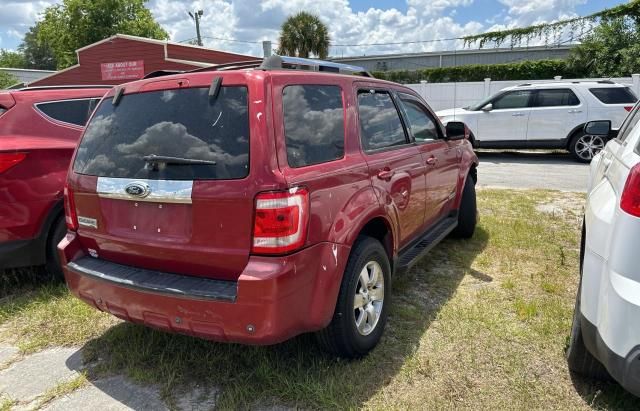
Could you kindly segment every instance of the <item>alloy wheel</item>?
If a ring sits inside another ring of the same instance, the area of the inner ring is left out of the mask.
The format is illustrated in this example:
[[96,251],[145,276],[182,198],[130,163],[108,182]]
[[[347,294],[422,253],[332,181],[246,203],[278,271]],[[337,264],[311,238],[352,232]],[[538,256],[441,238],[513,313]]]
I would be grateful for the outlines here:
[[600,151],[604,148],[605,144],[603,137],[592,135],[582,135],[577,141],[575,145],[575,152],[578,157],[584,160],[589,161]]
[[384,299],[384,275],[380,264],[376,261],[369,261],[363,268],[360,273],[355,289],[354,302],[354,315],[356,328],[361,335],[366,336],[370,334],[376,327],[381,316]]

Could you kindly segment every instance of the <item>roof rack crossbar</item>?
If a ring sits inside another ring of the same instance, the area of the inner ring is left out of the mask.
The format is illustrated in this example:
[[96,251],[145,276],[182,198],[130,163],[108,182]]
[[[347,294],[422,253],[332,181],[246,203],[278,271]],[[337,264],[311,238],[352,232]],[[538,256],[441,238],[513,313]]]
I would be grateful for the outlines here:
[[184,71],[180,70],[158,70],[151,72],[141,78],[146,79],[160,77],[169,75],[180,74],[184,73]]
[[220,71],[236,69],[250,68],[254,68],[259,67],[263,60],[261,59],[257,59],[255,60],[243,61],[213,65],[206,67],[190,70],[189,73],[203,72],[212,71]]

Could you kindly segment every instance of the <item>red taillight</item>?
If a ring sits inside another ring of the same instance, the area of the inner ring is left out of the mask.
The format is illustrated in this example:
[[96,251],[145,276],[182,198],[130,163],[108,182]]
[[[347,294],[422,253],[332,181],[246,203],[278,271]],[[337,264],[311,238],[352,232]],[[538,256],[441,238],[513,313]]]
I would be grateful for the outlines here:
[[303,246],[306,240],[309,215],[309,193],[307,189],[297,187],[284,192],[271,192],[258,194],[256,198],[252,252],[260,254],[281,254],[293,251]]
[[0,153],[0,174],[8,170],[16,165],[25,159],[27,155],[26,153],[16,152],[10,153]]
[[640,164],[638,164],[632,168],[628,176],[621,199],[621,209],[631,215],[638,217],[640,217]]
[[65,221],[68,229],[74,231],[78,230],[78,221],[75,206],[74,196],[73,191],[69,187],[67,182],[64,188],[64,199]]
[[624,109],[628,112],[630,112],[633,108],[633,106],[625,106]]

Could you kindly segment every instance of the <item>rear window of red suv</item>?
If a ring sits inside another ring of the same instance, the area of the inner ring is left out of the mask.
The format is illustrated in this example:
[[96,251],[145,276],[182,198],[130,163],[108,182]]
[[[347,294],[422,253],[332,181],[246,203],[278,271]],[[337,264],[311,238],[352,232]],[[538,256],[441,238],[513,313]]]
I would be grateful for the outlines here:
[[[223,86],[215,99],[209,98],[209,88],[195,88],[155,91],[122,96],[118,104],[114,106],[111,98],[105,99],[99,106],[87,127],[79,147],[73,169],[75,173],[104,177],[176,180],[217,179],[238,179],[246,177],[249,171],[249,128],[247,88],[240,86]],[[152,156],[174,159],[162,162],[150,161]]]

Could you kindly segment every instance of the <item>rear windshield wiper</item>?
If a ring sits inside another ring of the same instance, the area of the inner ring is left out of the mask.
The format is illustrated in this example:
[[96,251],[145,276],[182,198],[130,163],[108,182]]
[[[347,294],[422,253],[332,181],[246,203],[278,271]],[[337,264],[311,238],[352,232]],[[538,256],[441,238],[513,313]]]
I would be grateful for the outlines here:
[[161,164],[159,163],[168,164],[183,164],[190,165],[188,164],[203,165],[216,165],[215,161],[208,160],[194,159],[177,157],[165,156],[160,156],[153,154],[152,155],[144,156],[143,159],[146,162],[152,164]]

